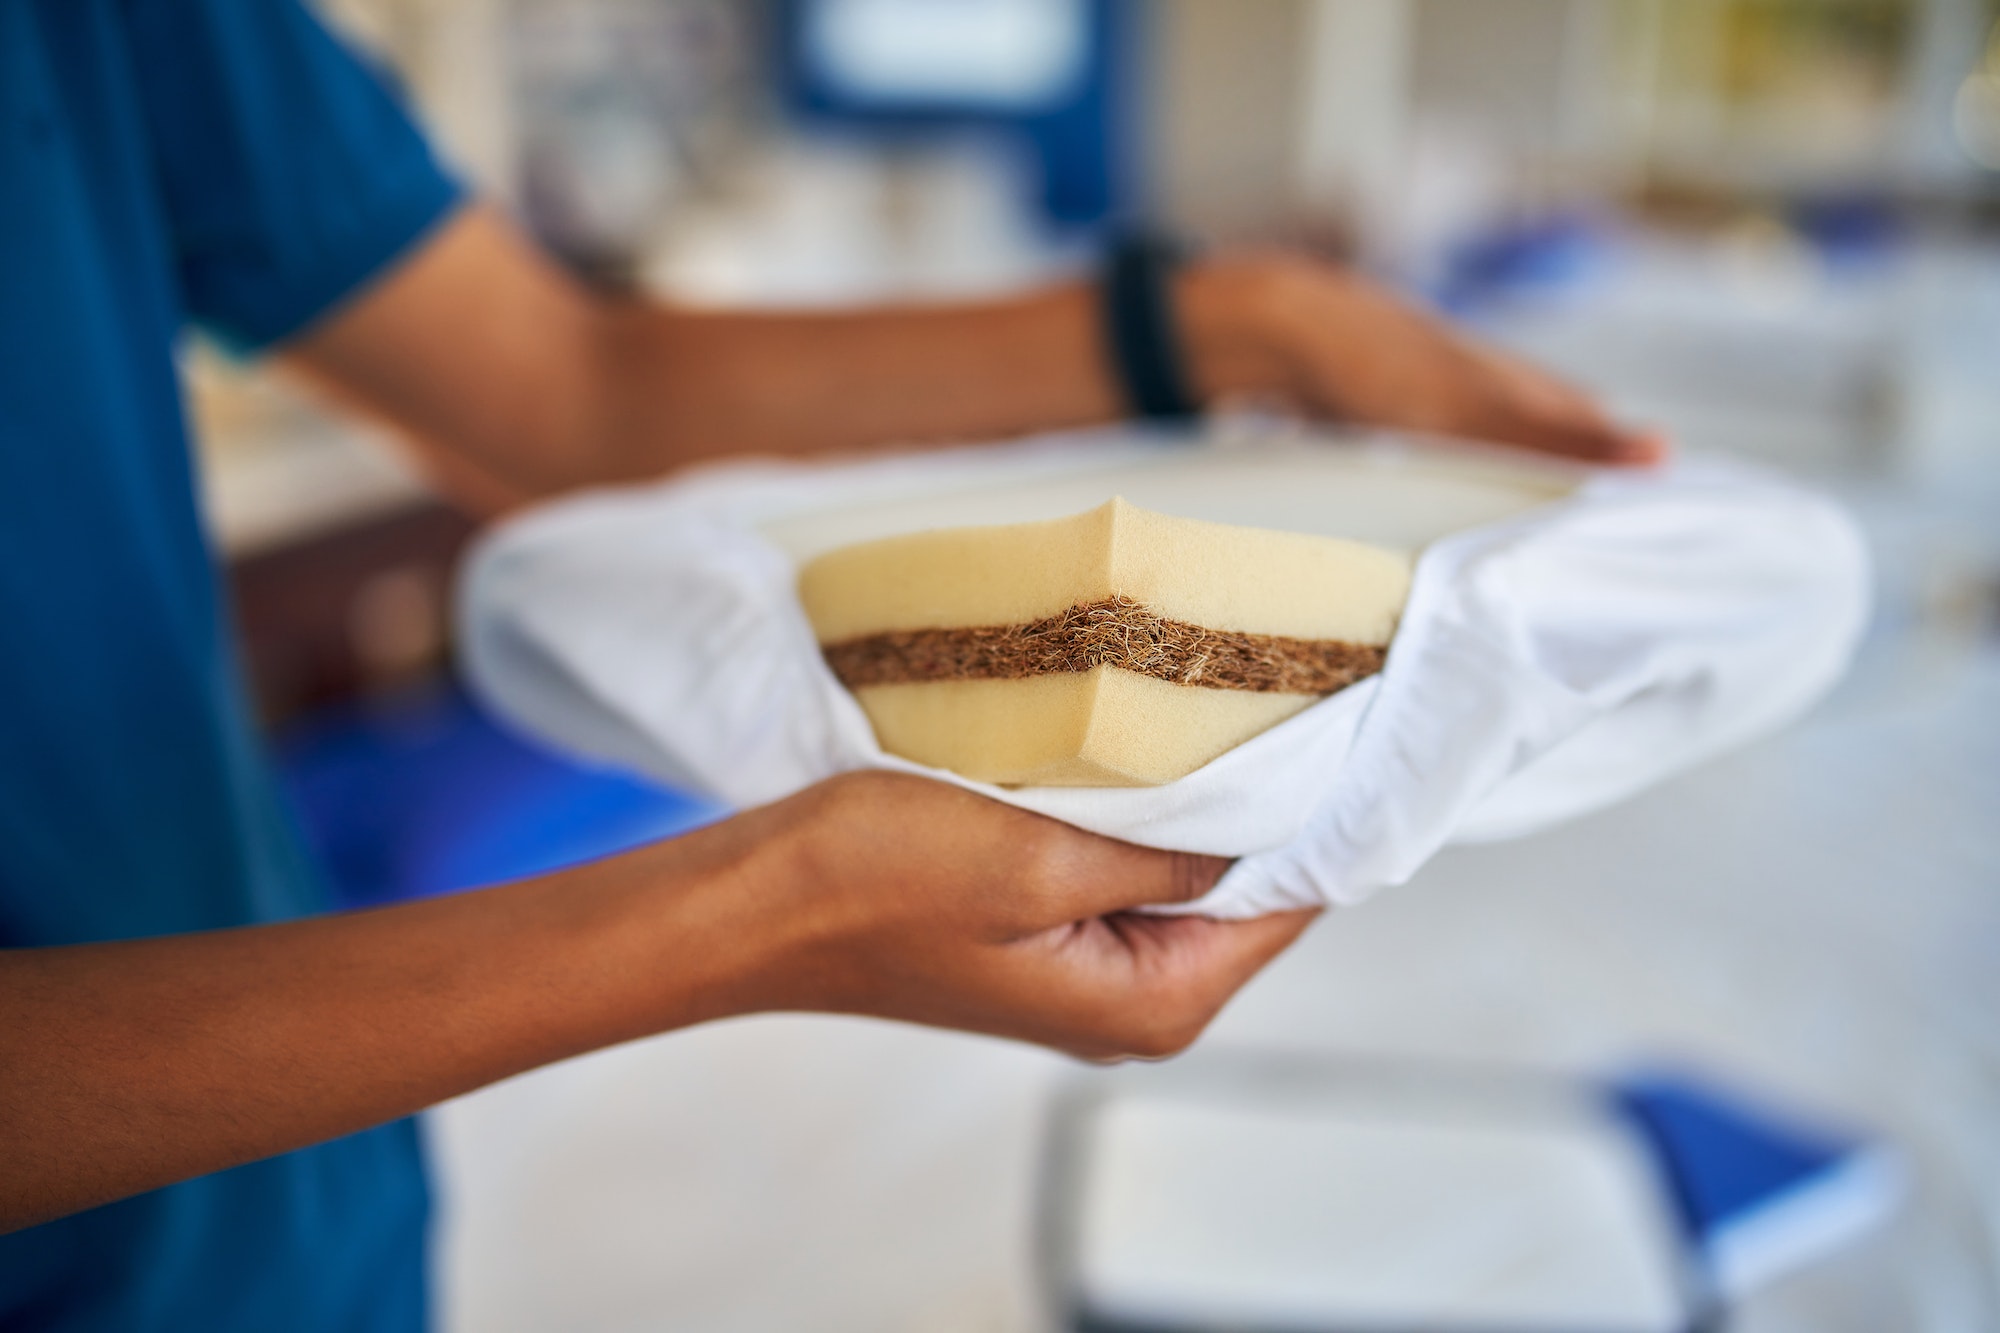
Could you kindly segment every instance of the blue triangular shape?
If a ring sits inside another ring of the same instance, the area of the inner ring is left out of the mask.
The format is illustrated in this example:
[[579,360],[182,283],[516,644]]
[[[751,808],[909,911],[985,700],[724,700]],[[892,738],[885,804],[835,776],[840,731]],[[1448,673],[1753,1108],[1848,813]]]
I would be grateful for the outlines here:
[[1737,1295],[1839,1247],[1887,1217],[1901,1191],[1892,1158],[1876,1145],[1747,1102],[1705,1081],[1678,1072],[1650,1072],[1618,1080],[1609,1090],[1613,1101],[1652,1147],[1690,1240],[1718,1291]]

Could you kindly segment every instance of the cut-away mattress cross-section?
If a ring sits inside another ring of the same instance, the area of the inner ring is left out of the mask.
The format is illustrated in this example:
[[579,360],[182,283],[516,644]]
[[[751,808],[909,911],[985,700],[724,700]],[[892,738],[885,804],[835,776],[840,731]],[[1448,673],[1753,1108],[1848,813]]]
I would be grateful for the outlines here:
[[1412,568],[1406,555],[1354,541],[1195,520],[1151,512],[1115,498],[1092,511],[1051,521],[928,531],[866,542],[825,553],[800,571],[799,596],[832,671],[856,696],[884,749],[917,762],[1005,785],[1140,786],[1170,782],[1324,697],[1379,670],[1408,592]]

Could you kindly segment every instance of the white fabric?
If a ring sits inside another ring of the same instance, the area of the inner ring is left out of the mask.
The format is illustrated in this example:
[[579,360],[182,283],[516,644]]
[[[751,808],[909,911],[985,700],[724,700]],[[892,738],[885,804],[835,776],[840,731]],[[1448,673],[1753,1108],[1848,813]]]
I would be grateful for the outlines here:
[[594,493],[553,504],[505,524],[476,547],[460,591],[461,640],[473,685],[503,714],[551,742],[746,806],[776,799],[838,772],[870,766],[921,773],[1105,834],[1150,846],[1242,858],[1196,910],[1232,918],[1302,905],[1350,904],[1408,878],[1445,843],[1515,837],[1603,806],[1799,715],[1838,678],[1864,624],[1867,562],[1855,528],[1833,504],[1760,472],[1711,460],[1589,475],[1571,497],[1443,538],[1426,548],[1384,672],[1312,707],[1180,780],[1162,787],[998,789],[883,754],[860,708],[827,670],[793,594],[794,562],[761,526],[804,512],[1117,465],[1161,446],[1130,436],[1047,441],[829,466],[735,465],[652,486]]

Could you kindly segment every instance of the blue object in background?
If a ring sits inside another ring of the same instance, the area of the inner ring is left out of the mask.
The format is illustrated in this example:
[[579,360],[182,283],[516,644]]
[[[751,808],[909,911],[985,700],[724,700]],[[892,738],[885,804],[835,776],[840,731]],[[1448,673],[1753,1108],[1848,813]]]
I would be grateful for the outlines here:
[[1701,1079],[1680,1072],[1651,1072],[1620,1079],[1610,1087],[1611,1100],[1651,1146],[1674,1197],[1681,1220],[1717,1296],[1734,1298],[1817,1259],[1882,1223],[1894,1211],[1902,1192],[1901,1172],[1895,1157],[1880,1146],[1759,1106]]
[[394,699],[328,710],[287,731],[277,746],[282,780],[343,907],[373,905],[463,889],[550,870],[688,831],[725,813],[711,803],[606,770],[586,768],[542,750],[501,729],[468,697],[454,686],[440,685]]
[[1430,296],[1444,309],[1460,315],[1475,314],[1487,306],[1526,296],[1543,296],[1573,290],[1600,276],[1610,263],[1611,227],[1605,220],[1585,212],[1567,211],[1493,226],[1461,242],[1447,254],[1444,270]]
[[1841,272],[1869,273],[1894,260],[1906,247],[1909,228],[1903,215],[1891,200],[1867,194],[1821,196],[1797,201],[1786,210],[1786,223],[1813,245],[1816,254],[1829,268]]
[[1019,144],[1040,168],[1040,210],[1058,227],[1091,227],[1118,219],[1133,207],[1139,186],[1134,48],[1138,9],[1130,0],[781,0],[777,13],[778,65],[788,109],[802,124],[892,141],[977,131]]

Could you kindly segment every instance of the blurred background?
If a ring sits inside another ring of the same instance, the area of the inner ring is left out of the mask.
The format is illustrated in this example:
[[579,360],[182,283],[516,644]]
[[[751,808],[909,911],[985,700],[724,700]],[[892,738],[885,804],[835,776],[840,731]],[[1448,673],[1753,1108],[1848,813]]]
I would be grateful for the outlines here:
[[[1519,845],[1449,851],[1406,888],[1318,928],[1228,1013],[1205,1044],[1330,1059],[1452,1060],[1599,1078],[1650,1060],[1676,1060],[1895,1150],[1905,1180],[1900,1205],[1740,1301],[1741,1329],[2000,1330],[2000,0],[325,0],[326,14],[400,81],[450,159],[589,283],[701,303],[809,305],[973,295],[1089,270],[1106,228],[1147,217],[1214,244],[1292,244],[1355,263],[1672,432],[1685,449],[1757,458],[1838,494],[1864,523],[1878,563],[1876,621],[1850,680],[1806,723],[1617,809]],[[853,1022],[783,1018],[724,1025],[575,1062],[466,1099],[432,1117],[443,1160],[446,1318],[453,1329],[1031,1329],[1045,1326],[1034,1219],[1050,1099],[1075,1073],[1056,1058],[980,1041]],[[450,680],[450,570],[472,530],[364,427],[326,415],[264,371],[196,345],[187,351],[211,517],[228,558],[255,684],[303,818],[352,902],[476,885],[690,827],[720,813],[695,798],[572,766],[499,731]]]

